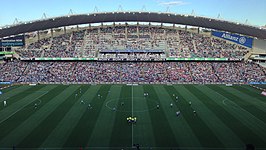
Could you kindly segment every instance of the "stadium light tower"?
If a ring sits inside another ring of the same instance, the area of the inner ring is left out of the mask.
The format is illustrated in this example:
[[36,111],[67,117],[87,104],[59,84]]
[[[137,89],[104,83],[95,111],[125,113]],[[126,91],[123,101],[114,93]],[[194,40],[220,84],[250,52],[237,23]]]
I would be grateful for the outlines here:
[[70,9],[68,15],[73,15],[74,14],[72,9]]
[[146,11],[146,7],[147,6],[143,5],[141,11],[144,11],[142,12]]
[[41,20],[42,19],[47,19],[47,17],[46,13],[43,13]]
[[94,8],[94,11],[92,12],[99,12],[99,10],[96,5]]
[[13,23],[14,25],[19,23],[18,19],[16,17]]
[[170,8],[171,7],[167,6],[166,10],[166,14],[168,12],[169,13],[170,12]]
[[191,13],[192,16],[196,15],[195,14],[194,8]]
[[221,15],[220,16],[220,12],[217,17],[217,19],[220,19]]
[[119,5],[118,9],[118,13],[120,10],[122,13],[123,9],[121,5]]
[[245,24],[248,24],[248,19],[246,19],[245,22]]

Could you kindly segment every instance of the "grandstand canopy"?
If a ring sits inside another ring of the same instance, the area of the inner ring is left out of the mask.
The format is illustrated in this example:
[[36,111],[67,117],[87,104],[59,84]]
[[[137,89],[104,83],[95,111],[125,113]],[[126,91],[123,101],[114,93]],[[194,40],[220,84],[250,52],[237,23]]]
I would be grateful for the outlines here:
[[266,29],[261,28],[247,25],[222,20],[203,17],[187,15],[175,14],[171,13],[149,12],[103,12],[101,13],[95,13],[75,15],[64,16],[33,21],[29,22],[0,28],[0,38],[6,37],[8,36],[31,32],[66,26],[94,23],[109,22],[149,22],[168,23],[186,25],[195,26],[225,31],[256,37],[262,39],[266,39]]

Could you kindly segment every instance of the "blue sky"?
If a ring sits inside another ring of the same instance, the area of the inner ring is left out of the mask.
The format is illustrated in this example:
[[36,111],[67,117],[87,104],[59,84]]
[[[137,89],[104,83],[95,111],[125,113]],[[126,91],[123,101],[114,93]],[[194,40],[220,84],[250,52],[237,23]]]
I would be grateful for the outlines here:
[[0,26],[8,25],[13,24],[16,17],[20,21],[27,21],[40,19],[45,11],[48,17],[52,17],[64,15],[68,14],[70,9],[72,9],[74,13],[80,14],[81,13],[85,13],[94,12],[95,5],[99,11],[114,11],[118,10],[120,4],[123,10],[136,11],[140,11],[145,5],[146,11],[159,11],[164,12],[169,8],[171,12],[185,14],[191,14],[193,9],[195,14],[195,15],[208,16],[206,17],[217,18],[219,13],[222,19],[244,23],[247,19],[249,24],[258,26],[262,26],[266,25],[266,0],[0,0],[1,4],[0,19]]

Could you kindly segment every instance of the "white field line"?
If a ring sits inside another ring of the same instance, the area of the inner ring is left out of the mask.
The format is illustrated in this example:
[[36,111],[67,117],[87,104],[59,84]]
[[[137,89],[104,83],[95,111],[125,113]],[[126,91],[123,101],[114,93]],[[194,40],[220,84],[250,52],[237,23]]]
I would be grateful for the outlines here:
[[[133,114],[134,114],[133,111],[133,96],[134,98],[133,89],[133,85],[132,88],[132,116],[130,117],[134,117]],[[134,141],[133,137],[134,139],[133,132],[134,134],[133,130],[134,132],[133,125],[132,123],[132,142],[131,146],[133,147]]]
[[31,101],[25,105],[23,106],[19,109],[10,115],[6,118],[1,121],[0,120],[0,124],[8,119],[21,110],[27,106],[31,103],[38,99],[44,95],[48,93],[47,91],[46,93],[44,93],[36,98],[32,101]]

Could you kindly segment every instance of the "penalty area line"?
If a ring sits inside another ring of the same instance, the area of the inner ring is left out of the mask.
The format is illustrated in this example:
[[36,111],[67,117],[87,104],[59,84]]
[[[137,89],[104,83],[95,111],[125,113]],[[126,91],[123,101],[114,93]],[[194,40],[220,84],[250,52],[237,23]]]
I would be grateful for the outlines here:
[[[45,93],[37,97],[37,98],[36,98],[25,105],[23,106],[19,109],[17,111],[14,112],[4,119],[2,121],[0,121],[0,124],[3,123],[5,121],[21,110],[23,109],[30,104],[35,101],[38,100],[41,97],[47,93]],[[48,93],[48,92],[47,92]]]

